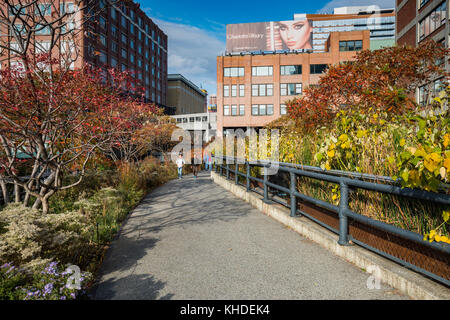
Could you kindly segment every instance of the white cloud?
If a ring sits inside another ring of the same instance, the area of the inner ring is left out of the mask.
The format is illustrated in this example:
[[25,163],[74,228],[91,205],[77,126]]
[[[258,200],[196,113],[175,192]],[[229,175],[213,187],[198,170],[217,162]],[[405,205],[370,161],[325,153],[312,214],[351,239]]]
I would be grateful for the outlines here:
[[166,21],[158,19],[153,19],[168,37],[168,65],[169,73],[177,73],[181,74],[198,86],[202,86],[210,94],[216,94],[216,57],[224,52],[225,48],[225,42],[218,39],[215,34],[199,28],[185,24]]
[[381,8],[395,8],[395,0],[333,0],[329,2],[323,7],[323,8],[317,11],[317,13],[332,13],[334,8],[348,6],[362,6],[375,5],[380,7]]

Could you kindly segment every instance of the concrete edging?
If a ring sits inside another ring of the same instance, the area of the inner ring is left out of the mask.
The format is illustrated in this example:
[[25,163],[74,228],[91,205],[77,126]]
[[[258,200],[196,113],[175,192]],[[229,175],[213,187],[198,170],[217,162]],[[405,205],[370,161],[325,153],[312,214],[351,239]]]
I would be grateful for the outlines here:
[[291,218],[289,209],[279,204],[268,204],[264,203],[260,195],[252,192],[248,192],[245,188],[221,176],[213,171],[210,176],[214,182],[225,189],[231,192],[236,196],[248,202],[257,209],[300,234],[324,247],[336,255],[364,270],[378,270],[376,277],[384,283],[398,290],[414,299],[425,300],[450,300],[450,290],[444,286],[437,283],[417,273],[357,245],[345,246],[341,246],[337,243],[339,236],[317,224],[305,217]]

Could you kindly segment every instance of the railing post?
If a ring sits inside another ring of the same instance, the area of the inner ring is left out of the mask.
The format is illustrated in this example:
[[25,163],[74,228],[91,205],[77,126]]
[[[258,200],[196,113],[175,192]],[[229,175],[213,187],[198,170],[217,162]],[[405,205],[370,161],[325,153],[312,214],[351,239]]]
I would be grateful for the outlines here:
[[239,174],[238,176],[239,167],[237,159],[235,161],[235,184],[238,185],[239,181]]
[[295,195],[296,187],[296,175],[294,172],[290,172],[290,206],[291,212],[290,216],[292,217],[296,217],[297,209],[297,200]]
[[228,160],[227,158],[226,169],[226,179],[229,180],[230,178],[230,170]]
[[341,194],[339,206],[339,237],[338,244],[342,246],[347,246],[349,245],[348,238],[348,219],[344,211],[348,209],[349,191],[348,185],[345,182],[341,181],[340,184],[340,194]]
[[221,164],[219,164],[220,177],[221,176],[223,176],[223,163]]
[[246,185],[247,191],[250,191],[250,164],[247,160],[246,162]]
[[267,169],[266,165],[264,165],[264,202],[269,202],[268,195],[268,186],[267,184],[268,180]]

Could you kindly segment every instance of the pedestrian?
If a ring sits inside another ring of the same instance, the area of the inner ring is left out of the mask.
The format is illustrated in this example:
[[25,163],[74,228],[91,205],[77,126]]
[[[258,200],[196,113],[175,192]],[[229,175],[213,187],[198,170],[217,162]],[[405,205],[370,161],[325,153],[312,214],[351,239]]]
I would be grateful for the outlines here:
[[209,171],[212,171],[212,155],[210,154],[208,154],[207,165],[208,163]]
[[205,170],[208,171],[208,153],[205,149],[203,158],[203,162],[205,165]]
[[193,173],[195,178],[197,178],[200,165],[201,161],[197,153],[194,153],[194,155],[192,159],[192,167]]
[[183,154],[179,154],[179,156],[177,160],[176,161],[178,172],[178,179],[180,179],[182,178],[183,166],[185,163],[185,161],[182,155]]

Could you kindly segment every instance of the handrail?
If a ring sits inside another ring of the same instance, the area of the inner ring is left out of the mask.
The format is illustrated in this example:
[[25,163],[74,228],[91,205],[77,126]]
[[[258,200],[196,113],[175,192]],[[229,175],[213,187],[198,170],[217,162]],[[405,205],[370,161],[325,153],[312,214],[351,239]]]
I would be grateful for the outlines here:
[[[303,200],[338,214],[339,220],[339,245],[349,245],[349,240],[355,240],[348,234],[348,217],[371,227],[381,230],[438,251],[444,254],[450,254],[450,244],[424,241],[423,236],[417,233],[402,229],[392,225],[366,217],[349,209],[349,189],[362,189],[428,201],[445,205],[450,205],[450,195],[400,187],[395,185],[370,182],[359,179],[355,175],[351,178],[347,175],[336,176],[325,172],[317,172],[310,170],[318,168],[302,166],[302,170],[290,164],[262,160],[251,162],[236,158],[222,157],[222,160],[234,160],[227,161],[225,166],[214,161],[216,171],[220,171],[221,176],[226,169],[226,177],[230,180],[230,173],[234,173],[235,183],[239,185],[238,176],[245,177],[247,191],[255,191],[250,189],[250,181],[256,181],[263,184],[263,191],[264,202],[270,203],[268,195],[269,186],[290,195],[290,205],[281,203],[291,209],[291,217],[296,217],[299,212],[317,222],[318,221],[297,209],[297,199]],[[325,201],[299,193],[296,186],[297,176],[303,176],[322,181],[339,184],[341,195],[338,207]],[[410,263],[356,240],[354,242],[360,244],[369,249],[430,277],[449,286],[450,281]],[[278,164],[278,169],[290,175],[289,188],[279,185],[268,180],[267,169],[274,164]],[[250,172],[251,166],[264,167],[264,179],[253,177]],[[239,172],[238,167],[230,168],[230,164],[236,163],[246,165],[246,173]],[[366,175],[372,179],[380,177]],[[214,156],[215,160],[221,157]]]

